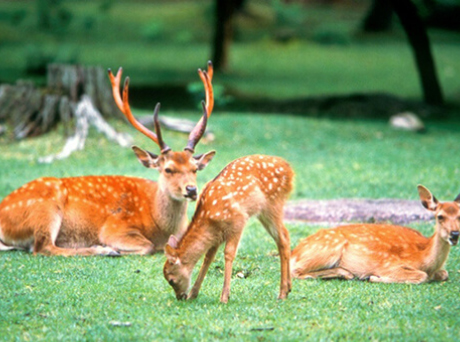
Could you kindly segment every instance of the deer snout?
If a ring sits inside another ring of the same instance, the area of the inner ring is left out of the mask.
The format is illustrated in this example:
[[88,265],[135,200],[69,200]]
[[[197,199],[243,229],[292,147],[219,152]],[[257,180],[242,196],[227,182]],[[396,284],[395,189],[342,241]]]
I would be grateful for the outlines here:
[[452,245],[457,245],[459,238],[460,232],[458,231],[453,231],[450,233],[449,242]]
[[176,294],[177,301],[178,300],[186,300],[187,298],[187,294],[185,293],[179,293],[181,294]]
[[189,185],[185,187],[186,193],[184,196],[184,197],[189,198],[194,201],[195,200],[197,199],[197,188],[198,187]]

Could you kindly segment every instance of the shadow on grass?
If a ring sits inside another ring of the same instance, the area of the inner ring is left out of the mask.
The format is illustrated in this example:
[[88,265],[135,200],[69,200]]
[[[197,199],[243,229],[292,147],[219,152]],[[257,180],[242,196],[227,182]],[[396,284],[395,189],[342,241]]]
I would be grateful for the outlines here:
[[[309,117],[318,117],[344,119],[388,119],[393,115],[404,112],[414,112],[423,119],[437,120],[458,119],[460,110],[460,103],[450,103],[443,106],[430,106],[420,101],[402,98],[391,94],[383,93],[359,93],[285,99],[276,99],[256,97],[251,97],[229,90],[224,95],[227,100],[223,104],[218,95],[215,95],[216,106],[220,111],[266,113],[266,114],[285,113]],[[157,101],[161,101],[162,107],[171,110],[189,110],[198,106],[197,96],[189,92],[186,85],[158,85],[154,86],[133,87],[130,93],[130,99],[134,106],[144,109],[153,109]]]

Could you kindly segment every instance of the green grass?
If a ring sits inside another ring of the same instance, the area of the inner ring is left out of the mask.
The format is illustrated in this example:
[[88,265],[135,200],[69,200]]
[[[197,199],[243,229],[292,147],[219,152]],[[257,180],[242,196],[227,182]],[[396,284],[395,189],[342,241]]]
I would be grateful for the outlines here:
[[[460,332],[458,313],[460,306],[456,297],[460,290],[460,256],[457,249],[453,250],[447,267],[451,276],[448,282],[419,285],[377,284],[355,281],[294,281],[292,293],[286,301],[276,301],[279,278],[279,258],[274,256],[275,245],[258,223],[251,223],[246,229],[234,267],[234,273],[241,271],[248,276],[244,279],[233,276],[230,302],[226,305],[218,303],[223,280],[223,257],[220,251],[207,276],[198,299],[192,302],[177,302],[172,290],[162,277],[163,256],[110,258],[87,258],[35,257],[21,252],[1,253],[0,274],[0,340],[8,341],[47,340],[98,341],[134,341],[169,340],[206,341],[214,339],[243,340],[359,340],[365,338],[370,340],[441,341],[456,340]],[[293,240],[317,229],[289,224]],[[426,233],[431,232],[429,225],[415,225]],[[114,326],[117,321],[131,326]]]
[[[460,167],[454,156],[460,136],[455,122],[429,122],[427,135],[394,130],[385,121],[311,119],[283,114],[266,115],[225,113],[212,115],[209,125],[215,135],[215,142],[199,143],[197,152],[201,153],[210,150],[216,150],[217,154],[212,163],[198,177],[200,185],[211,179],[229,162],[239,156],[258,153],[282,156],[292,164],[297,175],[293,199],[307,198],[320,199],[359,197],[366,198],[404,198],[417,199],[416,185],[420,183],[428,187],[438,198],[453,199],[459,192],[457,181],[460,175]],[[40,156],[58,152],[65,140],[58,130],[47,136],[16,142],[8,141],[6,137],[0,138],[1,149],[0,164],[9,166],[0,168],[0,198],[4,196],[25,182],[41,176],[75,176],[87,174],[119,174],[132,175],[157,179],[157,172],[143,168],[138,162],[130,149],[123,149],[92,131],[85,150],[74,154],[69,159],[49,165],[38,164],[36,160]],[[136,145],[156,151],[156,145],[130,128],[114,121],[115,126],[134,135]],[[186,145],[186,135],[165,131],[165,140],[173,149],[180,150]],[[162,111],[162,115],[180,117],[197,120],[200,113]]]
[[[221,250],[212,266],[198,299],[193,302],[178,302],[162,275],[163,254],[150,257],[88,258],[35,257],[25,252],[0,253],[0,340],[9,341],[70,340],[74,341],[139,340],[206,340],[215,339],[244,340],[395,340],[455,340],[460,334],[457,296],[460,290],[460,256],[458,248],[453,248],[447,266],[450,276],[449,281],[441,284],[407,285],[372,284],[356,281],[294,281],[292,293],[286,301],[276,301],[279,283],[279,260],[274,243],[258,222],[251,221],[244,234],[234,268],[231,297],[228,305],[219,304],[219,298],[223,280],[223,256]],[[264,115],[223,113],[212,116],[210,123],[216,137],[214,142],[198,145],[198,153],[213,149],[219,152],[208,168],[199,174],[200,185],[213,178],[222,167],[236,157],[254,153],[281,155],[292,164],[296,172],[296,187],[292,198],[389,197],[416,199],[416,183],[423,183],[433,191],[439,199],[452,199],[457,195],[460,169],[454,156],[460,137],[460,132],[446,123],[432,123],[424,135],[391,130],[385,122],[312,119],[286,115]],[[92,132],[85,150],[76,153],[66,160],[49,165],[36,164],[37,156],[58,151],[64,140],[58,131],[47,136],[18,142],[1,141],[0,167],[0,198],[28,180],[41,176],[64,176],[90,174],[121,174],[157,178],[156,172],[145,169],[138,163],[130,150],[117,147]],[[302,238],[316,231],[320,227],[305,223],[290,223],[292,247]],[[165,131],[165,139],[175,150],[185,146],[185,136]],[[198,113],[164,111],[164,114],[197,119]],[[433,234],[431,223],[411,225],[427,235]],[[136,144],[157,150],[147,139],[135,134]],[[118,129],[134,133],[131,129],[114,122]],[[244,280],[235,276],[240,270],[247,276]],[[131,326],[115,326],[118,321]]]

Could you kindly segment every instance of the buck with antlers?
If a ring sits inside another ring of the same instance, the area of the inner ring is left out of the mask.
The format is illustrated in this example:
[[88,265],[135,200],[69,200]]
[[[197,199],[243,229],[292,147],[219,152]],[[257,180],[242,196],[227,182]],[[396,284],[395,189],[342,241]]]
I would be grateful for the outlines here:
[[293,277],[302,278],[340,278],[349,280],[354,278],[367,279],[372,282],[399,283],[421,283],[432,280],[439,281],[447,280],[449,274],[444,268],[451,246],[458,244],[460,220],[460,195],[452,202],[440,202],[424,187],[419,185],[418,190],[421,201],[425,208],[434,212],[436,219],[435,233],[432,237],[426,238],[417,231],[410,228],[391,225],[375,224],[360,224],[322,230],[301,241],[299,245],[293,250],[291,258],[291,269]]
[[[280,158],[260,155],[254,155],[237,159],[224,168],[216,178],[207,184],[198,202],[194,216],[186,232],[180,241],[173,234],[165,248],[167,260],[164,266],[164,276],[175,292],[177,299],[193,299],[197,297],[203,280],[219,246],[225,242],[225,261],[224,284],[220,301],[225,303],[229,300],[232,266],[243,230],[249,217],[256,216],[275,241],[280,254],[281,270],[280,299],[286,298],[291,288],[291,284],[289,268],[290,244],[289,234],[283,223],[283,210],[286,199],[291,191],[294,173],[287,162]],[[206,255],[198,276],[191,292],[187,295],[193,268],[204,253]]]
[[122,99],[120,92],[121,67],[115,77],[109,69],[109,75],[116,104],[134,127],[159,145],[161,153],[157,155],[135,146],[133,148],[138,159],[145,167],[157,169],[160,174],[158,182],[140,178],[119,176],[90,176],[67,178],[41,178],[26,184],[9,195],[0,203],[0,250],[23,249],[46,255],[96,255],[149,254],[162,249],[171,234],[182,235],[187,225],[186,210],[188,200],[197,200],[196,172],[205,168],[215,155],[214,151],[199,155],[194,155],[195,147],[205,131],[207,120],[213,110],[212,65],[209,61],[207,72],[199,70],[199,74],[204,84],[206,92],[206,104],[203,104],[203,116],[192,131],[184,151],[173,152],[162,139],[158,118],[159,104],[155,107],[154,118],[155,133],[146,128],[135,119],[131,111],[128,99],[129,78],[126,78]]

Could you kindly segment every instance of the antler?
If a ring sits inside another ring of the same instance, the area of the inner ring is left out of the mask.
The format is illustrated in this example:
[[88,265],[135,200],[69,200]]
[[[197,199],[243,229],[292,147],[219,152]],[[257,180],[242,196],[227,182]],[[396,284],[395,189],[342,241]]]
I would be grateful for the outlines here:
[[206,103],[202,102],[203,110],[204,114],[192,131],[191,131],[187,145],[184,149],[194,153],[195,147],[203,135],[206,129],[207,120],[210,116],[212,112],[214,104],[214,98],[212,85],[211,81],[213,76],[213,66],[211,61],[208,61],[208,70],[206,71],[198,70],[199,75],[204,85],[206,94]]
[[108,69],[108,73],[112,86],[112,91],[115,102],[117,106],[120,110],[125,116],[132,125],[139,131],[148,137],[152,140],[159,145],[162,154],[166,153],[171,150],[163,141],[161,135],[160,126],[158,120],[158,114],[160,107],[159,103],[156,105],[154,113],[154,125],[156,134],[148,129],[146,127],[136,120],[130,109],[128,98],[129,86],[129,77],[126,77],[123,89],[123,99],[121,98],[120,91],[120,82],[122,74],[122,68],[120,67],[115,77],[110,69]]
[[211,114],[213,109],[214,104],[214,100],[212,84],[211,83],[213,76],[213,66],[211,61],[208,61],[208,68],[207,72],[200,69],[198,69],[198,72],[203,83],[205,87],[206,97],[206,109],[208,113],[208,118]]

